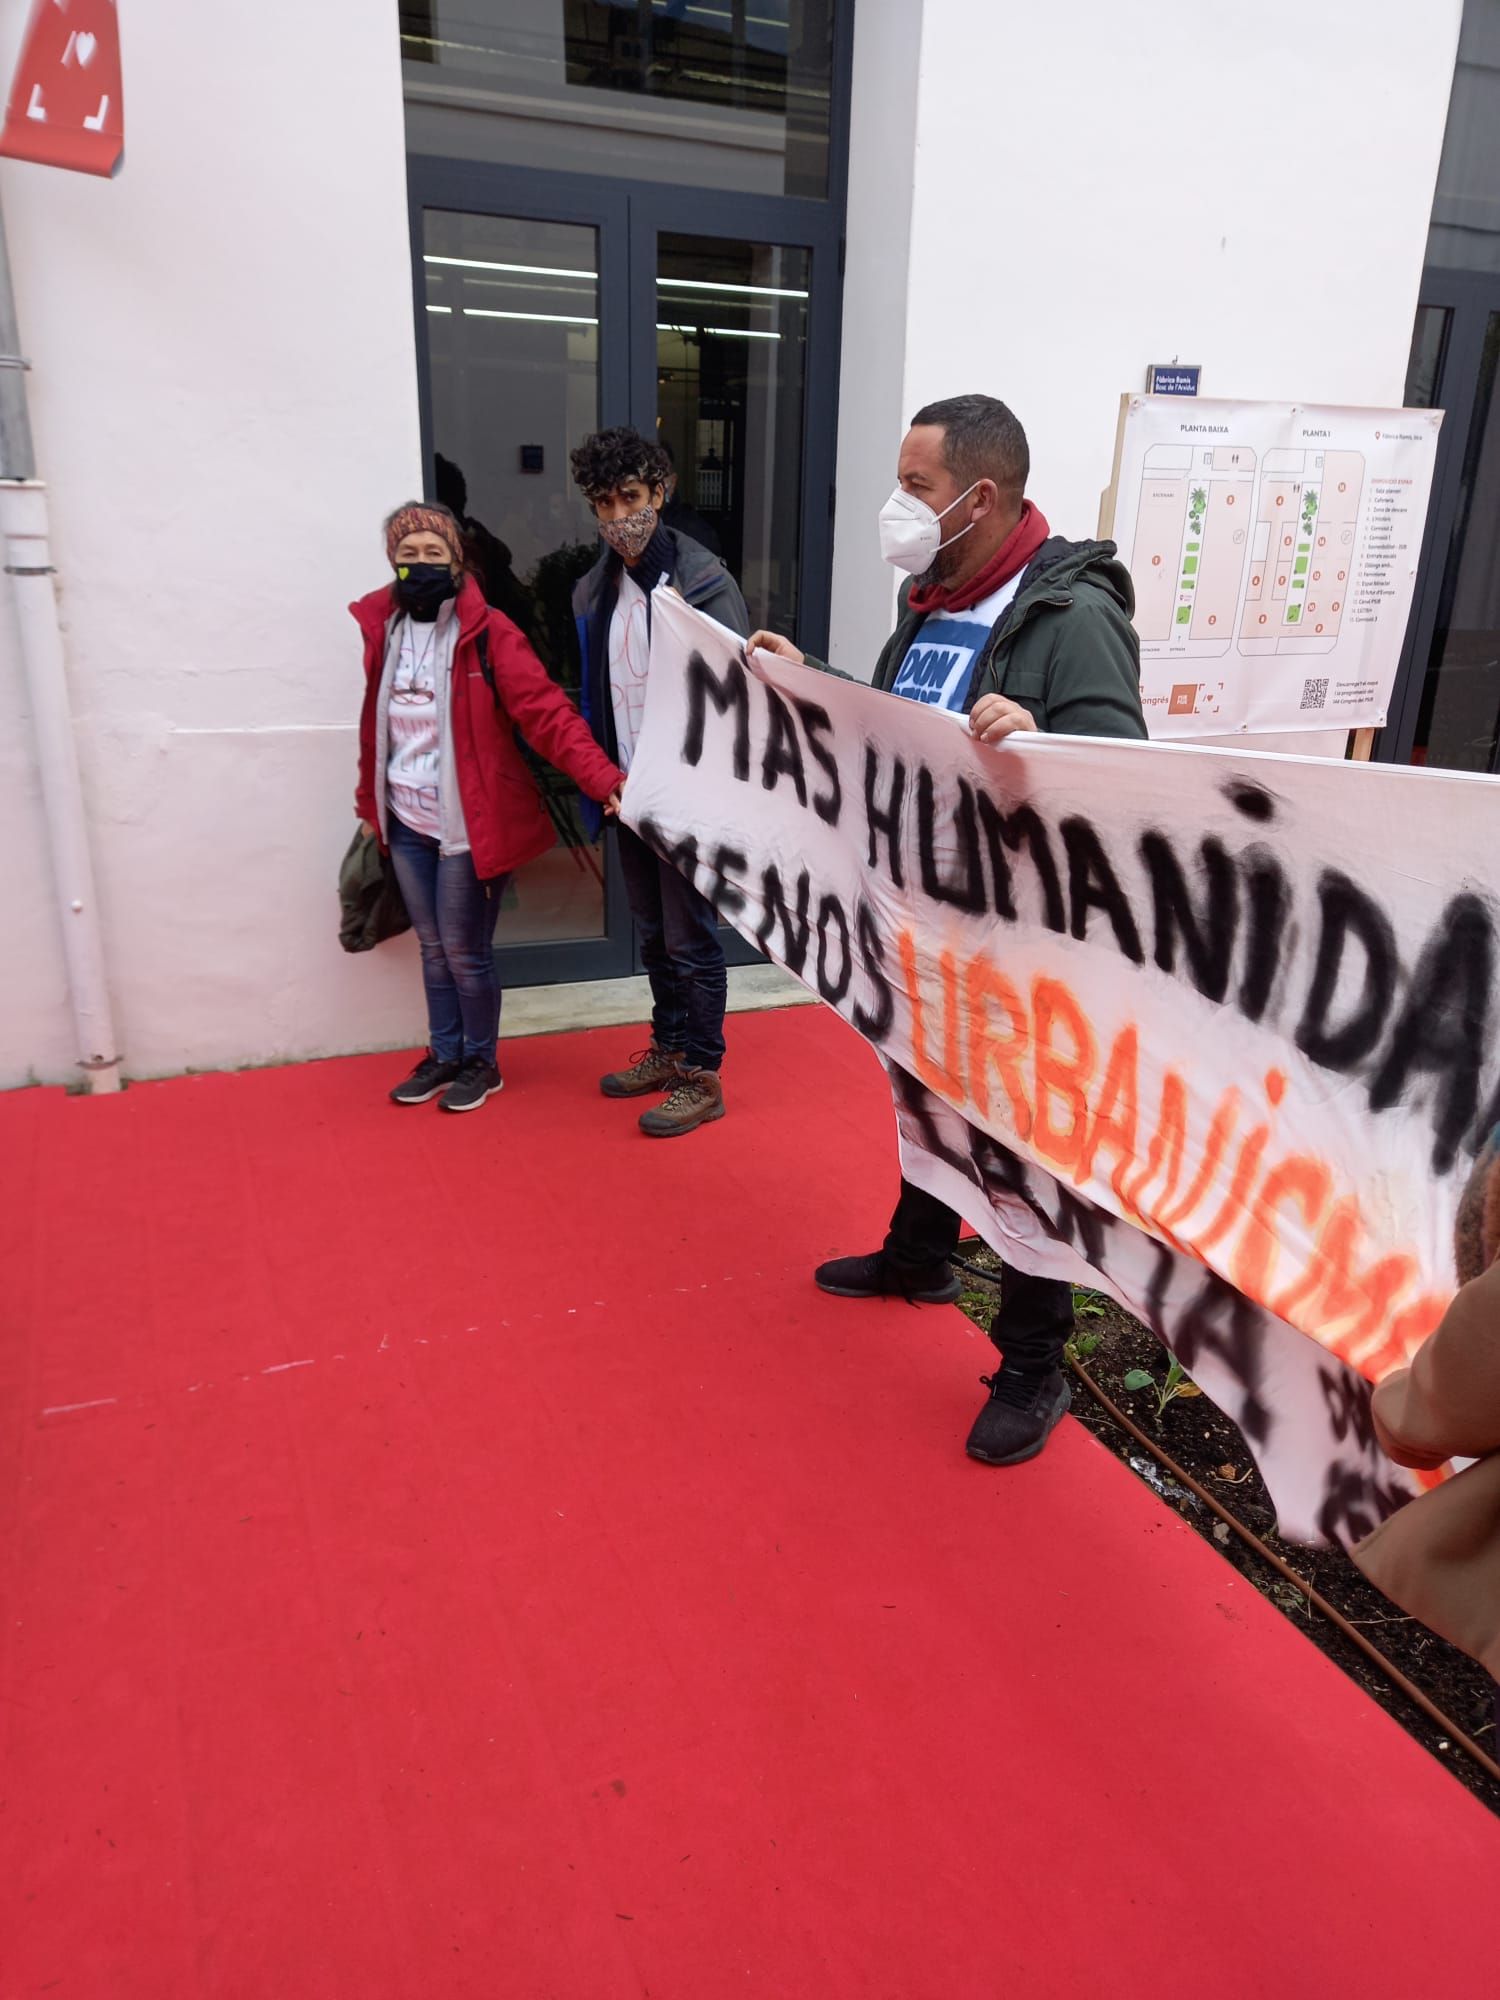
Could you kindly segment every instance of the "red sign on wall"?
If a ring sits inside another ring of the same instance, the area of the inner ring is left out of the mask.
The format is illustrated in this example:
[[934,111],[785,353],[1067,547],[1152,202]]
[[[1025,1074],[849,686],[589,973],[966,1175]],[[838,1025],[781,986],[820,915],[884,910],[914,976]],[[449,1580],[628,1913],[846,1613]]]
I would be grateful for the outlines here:
[[108,177],[116,172],[123,158],[124,130],[119,28],[116,0],[35,0],[8,100],[0,145],[1,155]]

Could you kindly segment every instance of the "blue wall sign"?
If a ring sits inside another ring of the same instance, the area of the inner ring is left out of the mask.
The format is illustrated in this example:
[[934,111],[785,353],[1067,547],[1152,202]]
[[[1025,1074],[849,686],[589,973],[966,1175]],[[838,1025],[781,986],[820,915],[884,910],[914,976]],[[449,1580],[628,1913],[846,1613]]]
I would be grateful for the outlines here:
[[1152,365],[1148,371],[1148,394],[1196,397],[1198,393],[1202,364],[1182,365],[1174,363],[1170,365]]

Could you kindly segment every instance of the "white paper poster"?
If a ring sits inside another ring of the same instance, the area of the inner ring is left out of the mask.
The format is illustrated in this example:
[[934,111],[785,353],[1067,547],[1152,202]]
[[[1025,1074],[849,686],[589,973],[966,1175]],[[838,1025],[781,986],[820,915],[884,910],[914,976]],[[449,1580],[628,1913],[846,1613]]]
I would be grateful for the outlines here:
[[1442,415],[1436,410],[1381,410],[1134,396],[1124,400],[1111,533],[1134,581],[1146,719],[1153,737],[1223,736],[1230,733],[1383,726],[1411,607]]

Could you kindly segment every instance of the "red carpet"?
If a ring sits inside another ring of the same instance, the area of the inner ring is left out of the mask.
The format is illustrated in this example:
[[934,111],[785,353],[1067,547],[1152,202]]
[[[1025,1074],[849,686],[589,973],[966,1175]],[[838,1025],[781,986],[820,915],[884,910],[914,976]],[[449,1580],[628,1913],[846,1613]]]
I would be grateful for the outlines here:
[[957,1313],[825,1300],[807,1280],[818,1256],[876,1242],[893,1188],[891,1112],[874,1059],[831,1017],[798,1010],[731,1021],[730,1118],[679,1144],[650,1144],[593,1080],[633,1044],[630,1032],[507,1044],[507,1094],[468,1120],[387,1106],[392,1057],[172,1082],[93,1102],[35,1090],[0,1098],[0,1564],[0,1993],[108,2000],[426,2000],[427,1996],[669,2000],[1214,1995],[1489,1991],[1500,1826],[1074,1423],[1032,1467],[993,1473],[961,1454],[990,1350]]

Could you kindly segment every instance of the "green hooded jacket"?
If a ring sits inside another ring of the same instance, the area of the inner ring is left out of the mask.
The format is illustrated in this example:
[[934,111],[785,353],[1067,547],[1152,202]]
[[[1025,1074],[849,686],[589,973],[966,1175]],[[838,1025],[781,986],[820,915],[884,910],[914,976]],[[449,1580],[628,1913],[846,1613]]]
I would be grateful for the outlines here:
[[[976,662],[962,706],[966,713],[983,694],[1000,694],[1026,708],[1042,731],[1084,736],[1144,738],[1147,734],[1140,697],[1139,641],[1129,618],[1134,607],[1134,586],[1111,541],[1074,542],[1051,536],[1027,567],[1020,590],[997,622]],[[908,609],[909,584],[902,587],[898,624],[880,654],[871,685],[888,692],[926,616]],[[810,659],[808,664],[827,670],[825,663]]]

